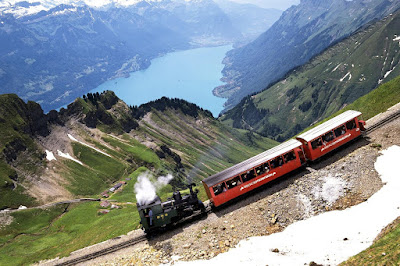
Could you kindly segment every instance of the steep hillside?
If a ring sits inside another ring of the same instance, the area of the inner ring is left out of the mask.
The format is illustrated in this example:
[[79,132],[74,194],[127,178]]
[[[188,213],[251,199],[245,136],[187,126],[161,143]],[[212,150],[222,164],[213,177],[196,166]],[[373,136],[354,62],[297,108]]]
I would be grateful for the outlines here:
[[341,42],[333,46],[314,58],[307,64],[288,73],[285,78],[260,93],[247,97],[238,105],[221,118],[226,123],[238,128],[251,129],[265,136],[273,137],[279,140],[287,139],[320,119],[330,115],[376,88],[382,83],[386,82],[400,75],[400,38],[400,11],[363,29]]
[[226,105],[228,109],[239,103],[242,98],[265,88],[279,79],[291,69],[307,62],[311,58],[339,40],[351,34],[367,23],[375,19],[381,19],[400,7],[400,1],[378,0],[369,1],[361,0],[348,1],[344,0],[325,1],[321,0],[303,0],[299,5],[290,7],[272,27],[253,42],[243,47],[230,52],[225,59],[226,66],[223,71],[227,85],[216,88],[213,94],[228,98]]
[[143,166],[155,175],[171,173],[174,177],[169,188],[182,188],[189,182],[198,182],[205,177],[271,147],[277,143],[248,132],[242,132],[225,127],[213,117],[211,113],[183,100],[165,98],[137,107],[129,107],[111,92],[106,92],[101,94],[88,94],[58,112],[52,111],[46,116],[38,104],[31,102],[25,103],[15,95],[1,95],[0,127],[2,131],[1,138],[0,176],[2,183],[0,201],[0,208],[17,207],[21,204],[30,206],[65,199],[83,196],[97,196],[103,191]]

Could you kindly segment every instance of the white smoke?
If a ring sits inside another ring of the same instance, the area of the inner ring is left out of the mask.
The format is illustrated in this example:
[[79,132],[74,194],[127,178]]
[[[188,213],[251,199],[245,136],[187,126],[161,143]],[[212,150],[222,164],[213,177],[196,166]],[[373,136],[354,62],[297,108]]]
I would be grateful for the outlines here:
[[157,181],[153,183],[149,180],[151,176],[149,172],[147,172],[138,176],[137,182],[136,182],[134,187],[136,195],[137,202],[141,205],[145,205],[150,203],[155,200],[157,196],[156,192],[163,187],[169,183],[173,178],[173,177],[170,173],[166,176],[162,176],[158,177]]
[[168,176],[162,176],[158,177],[156,185],[157,189],[158,189],[168,184],[169,184],[169,183],[173,178],[174,177],[170,174],[166,175]]

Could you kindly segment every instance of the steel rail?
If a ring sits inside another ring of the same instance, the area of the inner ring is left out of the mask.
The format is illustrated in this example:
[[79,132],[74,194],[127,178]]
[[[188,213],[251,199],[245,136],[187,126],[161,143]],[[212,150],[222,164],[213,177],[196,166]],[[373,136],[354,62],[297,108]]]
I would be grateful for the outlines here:
[[71,259],[61,263],[55,264],[57,266],[63,266],[74,265],[88,261],[105,255],[116,252],[117,251],[139,243],[144,241],[148,239],[147,238],[146,235],[143,235],[118,244],[116,244],[107,248],[98,251],[73,259]]
[[388,123],[400,117],[400,110],[396,112],[381,120],[373,125],[369,127],[365,130],[365,134],[367,134],[374,131],[375,130]]

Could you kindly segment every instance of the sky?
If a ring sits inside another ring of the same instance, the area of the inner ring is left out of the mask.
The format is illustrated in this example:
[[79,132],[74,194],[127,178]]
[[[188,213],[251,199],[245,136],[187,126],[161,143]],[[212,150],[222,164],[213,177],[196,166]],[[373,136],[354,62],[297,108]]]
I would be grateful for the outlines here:
[[268,8],[274,8],[282,10],[285,10],[289,8],[290,6],[299,4],[300,2],[300,0],[230,0],[232,1],[240,3],[249,3],[257,5],[261,7]]

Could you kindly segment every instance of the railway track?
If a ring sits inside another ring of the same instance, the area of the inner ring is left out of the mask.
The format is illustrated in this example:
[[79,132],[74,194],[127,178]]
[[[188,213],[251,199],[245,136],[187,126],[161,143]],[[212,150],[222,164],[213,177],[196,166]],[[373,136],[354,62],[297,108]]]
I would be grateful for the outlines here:
[[375,130],[388,123],[400,117],[400,110],[392,114],[385,118],[373,125],[368,127],[365,131],[365,134],[369,134],[369,133],[374,131]]
[[104,249],[73,259],[71,259],[61,263],[55,264],[57,266],[63,266],[74,265],[88,261],[105,255],[116,252],[116,251],[120,250],[147,240],[146,234],[133,239],[120,243]]

